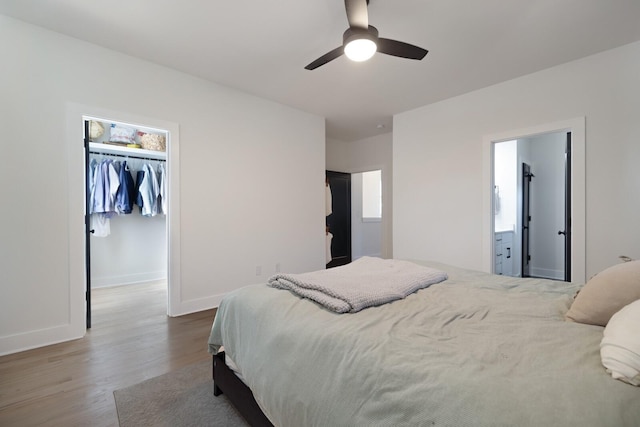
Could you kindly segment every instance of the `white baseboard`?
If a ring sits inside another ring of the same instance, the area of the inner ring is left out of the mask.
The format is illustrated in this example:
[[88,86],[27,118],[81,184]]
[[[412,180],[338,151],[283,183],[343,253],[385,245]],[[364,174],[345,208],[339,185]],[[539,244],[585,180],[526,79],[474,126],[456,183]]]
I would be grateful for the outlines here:
[[555,280],[564,280],[564,270],[556,270],[540,268],[532,267],[530,269],[530,275],[534,277],[547,278]]
[[64,325],[59,325],[48,328],[21,333],[8,336],[0,337],[0,356],[16,353],[66,341],[82,338],[85,333],[85,329],[75,331],[69,323]]
[[219,294],[211,296],[195,299],[180,302],[178,307],[175,308],[169,316],[175,317],[184,315],[196,312],[203,311],[218,307],[223,298],[226,296],[226,292],[225,294]]
[[97,288],[108,287],[132,284],[163,280],[167,279],[167,271],[156,271],[154,272],[150,272],[131,274],[117,276],[99,277],[92,277],[91,284],[91,288]]
[[[70,324],[64,324],[42,329],[0,337],[0,356],[11,354],[72,340],[82,338],[86,332],[83,323],[81,330],[74,330]],[[202,298],[194,299],[181,302],[171,315],[173,317],[211,309],[219,306],[226,293]],[[166,277],[158,277],[157,275],[145,280],[137,280],[140,281],[146,281],[166,279]],[[116,284],[124,284],[120,282]]]

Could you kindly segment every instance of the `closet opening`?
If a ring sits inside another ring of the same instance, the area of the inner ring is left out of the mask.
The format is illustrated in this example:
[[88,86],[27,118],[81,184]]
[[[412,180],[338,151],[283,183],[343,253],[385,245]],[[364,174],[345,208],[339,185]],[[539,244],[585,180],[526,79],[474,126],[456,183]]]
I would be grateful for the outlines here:
[[325,183],[326,197],[326,269],[347,264],[363,256],[384,257],[382,245],[384,232],[383,201],[383,177],[381,168],[357,173],[326,171]]
[[171,136],[168,130],[96,117],[83,116],[84,127],[85,205],[86,327],[91,328],[91,291],[101,288],[120,286],[125,299],[127,291],[135,292],[135,285],[153,282],[164,288],[168,299],[169,291],[168,269],[169,263],[168,245],[169,203],[169,159],[167,155]]

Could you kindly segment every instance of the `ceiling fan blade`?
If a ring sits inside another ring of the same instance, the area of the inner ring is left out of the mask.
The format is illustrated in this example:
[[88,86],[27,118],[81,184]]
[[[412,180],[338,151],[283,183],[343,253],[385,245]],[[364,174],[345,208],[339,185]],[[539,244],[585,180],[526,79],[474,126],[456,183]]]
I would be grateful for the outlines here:
[[313,70],[341,56],[344,52],[344,48],[345,47],[341,46],[327,53],[314,61],[304,68],[308,70]]
[[383,38],[379,38],[377,44],[377,51],[389,55],[410,59],[420,60],[424,58],[428,51],[417,46],[394,40]]
[[348,21],[351,28],[361,28],[366,30],[368,27],[368,11],[367,7],[368,1],[366,0],[345,0],[345,7]]

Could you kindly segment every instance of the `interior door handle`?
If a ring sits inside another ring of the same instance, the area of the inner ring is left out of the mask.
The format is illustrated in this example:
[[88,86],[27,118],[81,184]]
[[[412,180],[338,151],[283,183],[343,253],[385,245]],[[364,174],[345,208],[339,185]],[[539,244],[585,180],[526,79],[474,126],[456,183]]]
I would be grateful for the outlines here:
[[558,231],[558,235],[566,235],[566,232],[564,231]]

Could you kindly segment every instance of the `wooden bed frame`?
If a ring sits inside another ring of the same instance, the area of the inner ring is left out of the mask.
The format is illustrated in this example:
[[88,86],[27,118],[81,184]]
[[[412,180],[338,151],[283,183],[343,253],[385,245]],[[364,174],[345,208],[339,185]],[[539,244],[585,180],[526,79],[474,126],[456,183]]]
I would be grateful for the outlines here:
[[225,363],[225,353],[221,352],[213,356],[212,363],[213,393],[215,397],[224,393],[229,400],[252,427],[273,427],[273,425],[259,407],[251,391]]

